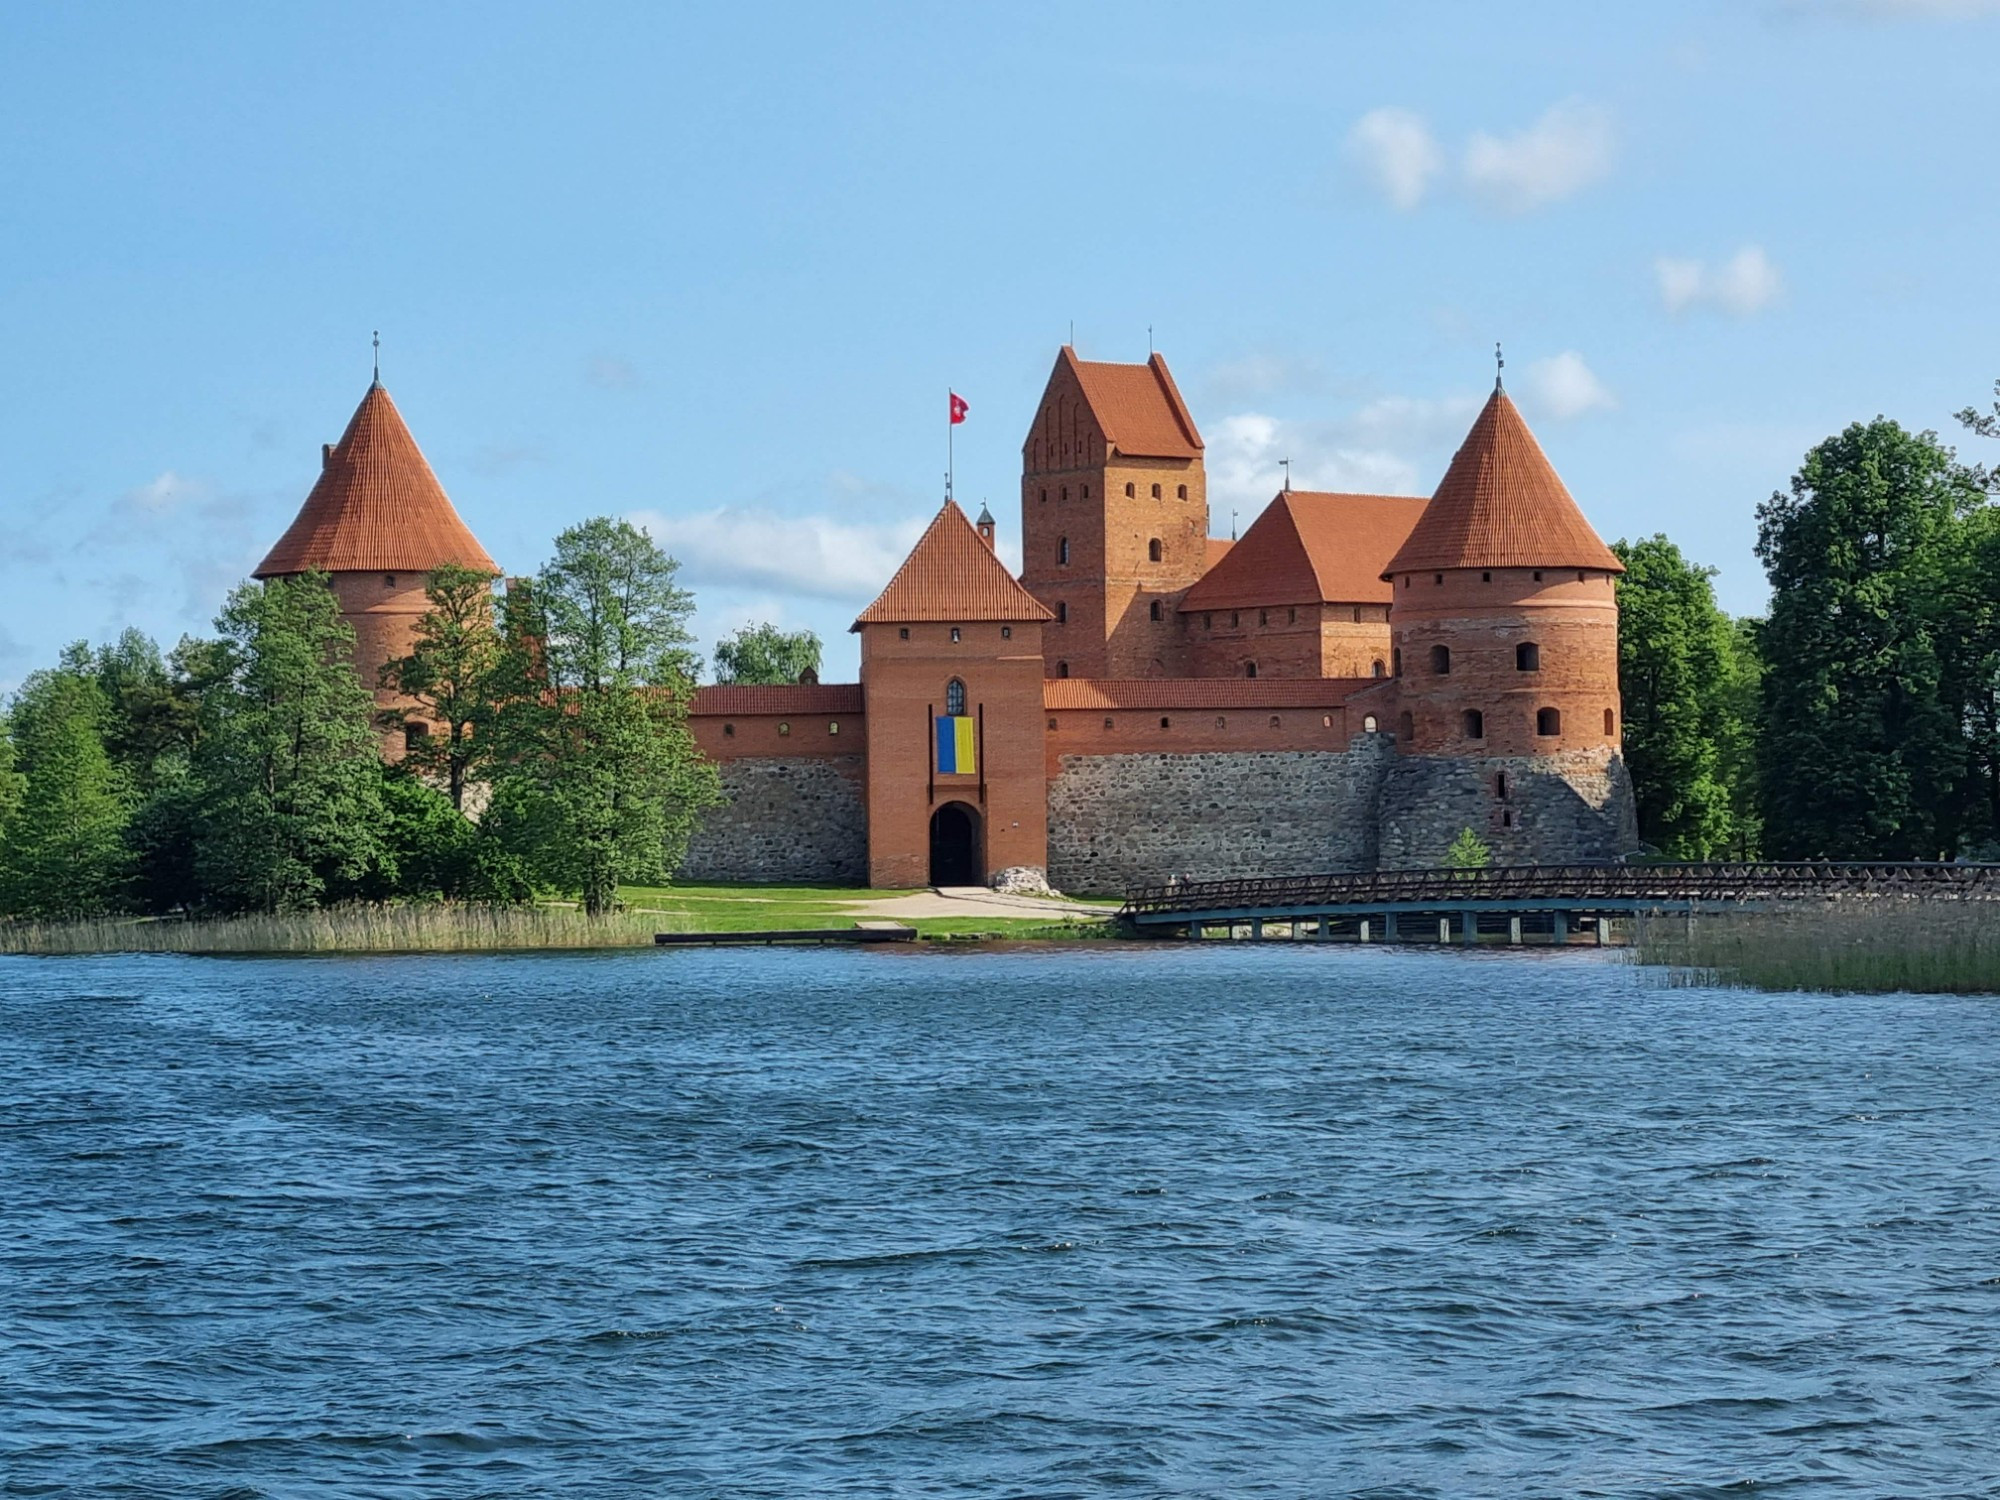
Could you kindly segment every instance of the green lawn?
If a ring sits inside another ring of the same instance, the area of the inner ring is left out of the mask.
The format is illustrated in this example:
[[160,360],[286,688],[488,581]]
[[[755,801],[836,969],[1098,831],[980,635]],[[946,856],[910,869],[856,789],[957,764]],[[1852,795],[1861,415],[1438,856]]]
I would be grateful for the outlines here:
[[[990,916],[882,918],[858,904],[921,893],[910,891],[795,885],[678,885],[670,887],[628,886],[620,894],[634,913],[658,913],[662,930],[724,932],[784,929],[847,928],[859,920],[896,920],[910,923],[926,936],[988,935],[998,937],[1098,935],[1097,925],[1065,923],[1053,913],[1050,918]],[[1108,919],[1119,903],[1095,903]],[[1050,930],[1083,927],[1081,934]]]

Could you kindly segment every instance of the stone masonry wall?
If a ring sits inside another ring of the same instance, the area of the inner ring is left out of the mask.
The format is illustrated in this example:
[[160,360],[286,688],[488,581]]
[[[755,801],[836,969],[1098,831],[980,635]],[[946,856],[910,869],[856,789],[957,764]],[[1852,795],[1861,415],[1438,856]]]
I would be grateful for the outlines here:
[[1397,757],[1382,784],[1379,861],[1383,870],[1441,866],[1450,843],[1468,827],[1489,845],[1493,865],[1581,863],[1612,860],[1639,847],[1630,777],[1617,751],[1585,749],[1551,755],[1473,758],[1409,755]]
[[726,803],[710,810],[677,874],[689,881],[864,882],[867,872],[867,827],[862,788],[864,756],[797,758],[755,757],[723,762],[719,768]]
[[1064,756],[1049,789],[1049,881],[1065,893],[1117,895],[1131,885],[1158,881],[1175,874],[1197,879],[1286,875],[1373,868],[1376,861],[1376,806],[1382,777],[1395,755],[1388,735],[1356,735],[1346,751],[1282,751]]

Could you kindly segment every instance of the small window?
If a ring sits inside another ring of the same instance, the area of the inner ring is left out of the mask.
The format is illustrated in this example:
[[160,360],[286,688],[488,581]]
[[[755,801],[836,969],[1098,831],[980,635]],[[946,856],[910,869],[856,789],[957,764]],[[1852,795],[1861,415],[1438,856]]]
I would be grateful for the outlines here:
[[1061,502],[1066,502],[1069,498],[1069,490],[1067,486],[1061,487],[1059,498]]
[[950,641],[953,643],[961,643],[961,629],[958,627],[951,627],[950,632]]
[[1441,585],[1443,581],[1442,573],[1438,573],[1434,575],[1434,585]]
[[1412,713],[1405,711],[1399,715],[1398,738],[1405,747],[1414,746],[1414,729]]
[[420,721],[406,721],[403,727],[406,751],[416,749],[424,744],[430,736],[431,726],[427,723]]
[[1288,623],[1293,624],[1297,624],[1298,613],[1296,607],[1288,607]]
[[1215,723],[1215,728],[1221,730],[1226,728],[1226,718],[1223,716],[1217,716]]
[[1151,498],[1156,499],[1160,499],[1162,495],[1162,489],[1160,484],[1155,483],[1151,485]]
[[1068,537],[1063,537],[1059,540],[1057,561],[1060,565],[1067,565],[1070,560],[1070,551]]
[[725,737],[734,737],[735,729],[733,722],[726,722],[723,726],[723,733]]
[[1606,737],[1613,737],[1615,733],[1615,712],[1610,708],[1606,708],[1603,715],[1604,733]]
[[1355,605],[1352,609],[1352,621],[1358,623],[1362,621],[1362,608]]
[[1151,620],[1156,622],[1162,620],[1162,605],[1157,599],[1151,602],[1149,607]]
[[1105,730],[1111,730],[1114,726],[1114,719],[1108,715],[1103,722],[1103,726]]
[[1513,814],[1510,808],[1507,810],[1503,810],[1501,822],[1503,829],[1511,829],[1513,825]]
[[1449,648],[1441,644],[1432,646],[1430,653],[1430,662],[1431,670],[1434,675],[1449,675],[1451,668],[1451,656]]
[[1534,570],[1532,575],[1533,581],[1538,582],[1543,581],[1543,572],[1540,570]]
[[1046,503],[1048,496],[1048,492],[1046,487],[1042,487],[1039,492],[1039,503]]
[[1011,640],[1012,632],[1010,625],[1003,625],[1000,631],[1002,640]]
[[1466,709],[1462,716],[1462,725],[1464,736],[1471,740],[1483,740],[1484,735],[1482,711],[1475,709]]
[[1065,661],[1059,661],[1057,664],[1057,674],[1059,678],[1067,679],[1070,675],[1069,664]]
[[1577,571],[1576,580],[1579,584],[1586,582],[1586,573],[1583,571]]
[[392,588],[396,587],[397,583],[397,577],[394,573],[385,575],[384,580],[385,587]]
[[1081,485],[1080,494],[1081,499],[1086,500],[1090,499],[1090,492],[1088,484]]
[[1406,590],[1411,587],[1412,579],[1412,575],[1404,575],[1403,580],[1403,585]]
[[1136,494],[1136,485],[1131,482],[1127,482],[1124,487],[1124,493],[1127,498],[1133,498]]
[[1047,722],[1047,726],[1050,731],[1054,731],[1058,729],[1058,720],[1052,717]]
[[1533,642],[1521,642],[1516,645],[1516,663],[1517,671],[1528,672],[1538,671],[1540,667],[1538,644]]
[[910,639],[910,631],[908,627],[901,627],[898,631],[899,639],[904,640]]
[[1267,609],[1259,609],[1259,627],[1268,627],[1269,623],[1269,613]]
[[1276,729],[1280,727],[1280,717],[1276,715],[1272,715],[1269,720],[1269,728]]
[[1363,729],[1365,733],[1374,734],[1378,732],[1378,721],[1375,715],[1365,715],[1363,721]]
[[1537,735],[1545,737],[1558,736],[1561,732],[1561,720],[1560,711],[1553,707],[1545,707],[1538,710],[1536,719]]
[[1495,792],[1497,797],[1503,800],[1508,796],[1508,780],[1505,771],[1496,773],[1495,782]]
[[827,732],[829,736],[837,736],[840,731],[840,726],[838,721],[829,721]]
[[1058,601],[1056,608],[1056,617],[1058,623],[1067,623],[1067,606],[1066,601]]
[[1163,731],[1171,728],[1171,721],[1169,717],[1162,717],[1159,722],[1159,726]]
[[1188,492],[1186,484],[1181,484],[1177,486],[1177,499],[1184,501],[1188,498]]
[[1257,675],[1257,664],[1253,661],[1245,663],[1245,672],[1246,678],[1254,679]]
[[1211,613],[1205,612],[1202,617],[1202,625],[1204,630],[1213,630],[1213,618]]
[[782,737],[788,737],[790,733],[790,726],[788,722],[781,722],[777,726],[777,733]]
[[967,699],[965,686],[961,679],[953,678],[947,684],[945,694],[946,712],[948,716],[961,717],[965,716]]
[[1379,679],[1383,677],[1385,672],[1384,662],[1380,659],[1374,659],[1372,662],[1372,668],[1371,675],[1375,678]]
[[1157,563],[1163,560],[1163,546],[1161,541],[1156,538],[1150,540],[1148,544],[1148,553],[1149,561]]
[[1482,583],[1490,584],[1492,581],[1492,575],[1490,571],[1483,571],[1481,577]]
[[1402,655],[1400,647],[1393,647],[1392,652],[1393,665],[1392,670],[1394,676],[1401,677],[1403,668],[1402,661]]
[[1231,610],[1230,623],[1232,629],[1240,627],[1240,611]]

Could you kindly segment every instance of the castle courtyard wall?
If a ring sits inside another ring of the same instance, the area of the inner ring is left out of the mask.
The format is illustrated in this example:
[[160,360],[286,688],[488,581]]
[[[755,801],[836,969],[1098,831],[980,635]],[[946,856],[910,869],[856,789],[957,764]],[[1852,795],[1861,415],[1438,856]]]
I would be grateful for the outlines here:
[[679,879],[696,882],[864,883],[868,869],[867,822],[864,796],[865,756],[856,753],[840,755],[782,756],[744,756],[718,762],[724,802],[706,814],[677,872]]
[[1389,869],[1432,868],[1441,865],[1453,840],[1467,827],[1488,844],[1493,865],[1593,863],[1616,859],[1638,847],[1634,799],[1628,770],[1616,750],[1575,749],[1544,756],[1460,757],[1416,754],[1397,756],[1381,783],[1379,868]]

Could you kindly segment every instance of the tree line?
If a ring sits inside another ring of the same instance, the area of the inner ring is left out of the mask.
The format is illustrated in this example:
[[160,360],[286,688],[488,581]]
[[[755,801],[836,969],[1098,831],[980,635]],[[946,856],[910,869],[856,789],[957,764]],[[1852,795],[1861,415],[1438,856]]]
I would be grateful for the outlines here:
[[[1826,439],[1808,452],[1789,485],[1759,506],[1756,552],[1772,588],[1766,616],[1733,620],[1716,605],[1709,569],[1694,565],[1664,535],[1616,545],[1627,570],[1619,585],[1624,748],[1637,799],[1641,838],[1672,858],[1885,859],[2000,858],[2000,517],[1995,470],[1963,460],[1936,435],[1878,417]],[[1978,437],[2000,437],[2000,398],[1988,414],[1968,407],[1957,420]]]

